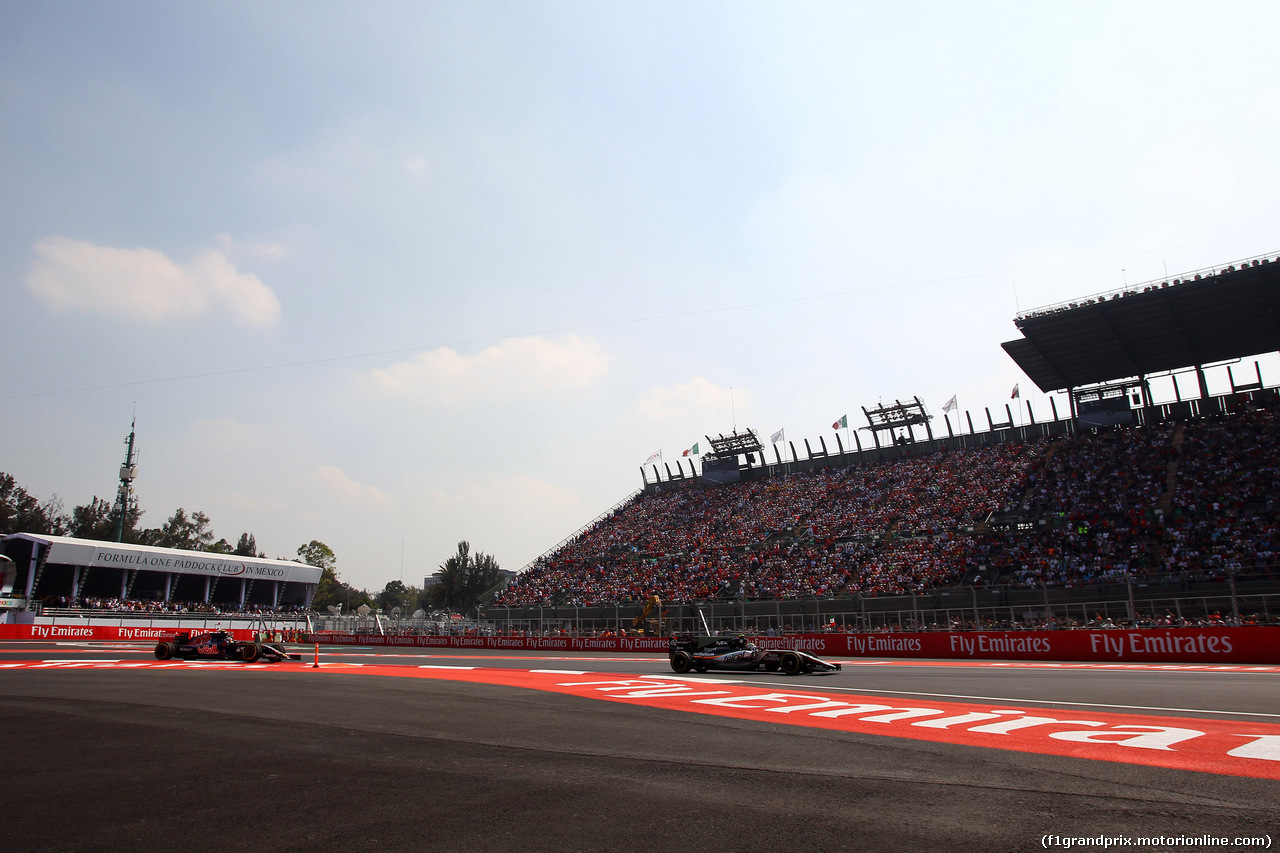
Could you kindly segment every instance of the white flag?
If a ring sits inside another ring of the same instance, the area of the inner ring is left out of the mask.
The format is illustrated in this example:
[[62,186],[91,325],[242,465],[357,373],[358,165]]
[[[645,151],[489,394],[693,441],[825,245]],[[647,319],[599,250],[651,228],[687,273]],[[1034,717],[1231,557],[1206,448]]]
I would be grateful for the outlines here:
[[957,398],[954,394],[944,406],[942,410],[944,414],[957,409]]
[[662,459],[662,451],[660,450],[649,456],[646,460],[645,464],[649,464]]
[[771,442],[776,444],[777,442],[785,440],[785,429],[780,429],[771,436]]

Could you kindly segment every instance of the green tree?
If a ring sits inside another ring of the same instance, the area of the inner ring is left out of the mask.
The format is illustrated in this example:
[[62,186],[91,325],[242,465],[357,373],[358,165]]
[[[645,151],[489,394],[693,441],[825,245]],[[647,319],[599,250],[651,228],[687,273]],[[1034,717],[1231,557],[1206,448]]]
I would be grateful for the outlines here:
[[379,607],[384,611],[389,612],[394,606],[400,606],[408,591],[403,582],[397,579],[387,583],[383,590],[378,596]]
[[179,507],[161,528],[144,530],[138,536],[138,541],[142,544],[192,551],[210,551],[215,544],[213,533],[208,528],[210,519],[202,512],[196,511],[188,515],[184,508]]
[[0,472],[0,534],[23,532],[39,534],[61,534],[67,532],[70,522],[63,511],[61,499],[56,496],[43,503],[17,484],[13,475]]
[[390,613],[393,608],[399,607],[403,616],[409,616],[421,606],[420,602],[422,591],[414,587],[407,587],[401,580],[394,580],[387,583],[384,589],[378,596],[378,604],[384,612]]
[[368,592],[356,588],[342,581],[336,569],[336,556],[331,548],[316,539],[307,544],[299,547],[297,553],[302,562],[321,569],[322,573],[312,600],[312,609],[323,612],[331,605],[341,605],[345,613],[349,612],[363,604],[377,606]]
[[[69,535],[79,538],[108,541],[115,540],[117,528],[118,510],[105,500],[94,495],[89,505],[76,506],[73,511],[69,526]],[[126,517],[124,541],[148,544],[145,537],[150,531],[138,531],[137,525],[143,512],[133,507]]]
[[265,557],[265,553],[258,552],[255,538],[251,532],[244,532],[239,539],[233,553],[238,556],[261,557]]
[[220,538],[218,541],[213,543],[204,550],[212,553],[225,554],[229,555],[234,553],[233,548],[225,538]]
[[457,552],[442,564],[436,576],[437,584],[427,590],[433,607],[453,610],[466,611],[476,606],[481,595],[498,584],[499,566],[493,556],[478,552],[473,556],[468,541],[459,542]]
[[332,549],[324,543],[317,540],[312,540],[307,544],[299,547],[297,553],[302,562],[312,566],[324,569],[336,569],[336,557]]
[[331,567],[322,568],[322,574],[312,598],[312,608],[321,612],[331,605],[345,604],[344,585],[338,579],[336,571]]
[[366,604],[372,607],[377,606],[367,591],[354,588],[341,580],[337,572],[332,568],[323,568],[321,578],[312,599],[312,609],[323,612],[331,605],[341,606],[344,612],[352,612],[362,604]]

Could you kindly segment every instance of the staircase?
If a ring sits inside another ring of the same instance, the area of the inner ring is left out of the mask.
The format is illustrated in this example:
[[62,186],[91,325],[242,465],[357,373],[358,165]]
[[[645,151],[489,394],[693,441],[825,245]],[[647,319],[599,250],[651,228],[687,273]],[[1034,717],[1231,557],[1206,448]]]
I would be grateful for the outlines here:
[[1185,424],[1179,423],[1170,442],[1171,447],[1175,450],[1175,456],[1166,464],[1166,473],[1165,490],[1156,507],[1167,518],[1172,509],[1174,492],[1176,486],[1178,465],[1185,436]]

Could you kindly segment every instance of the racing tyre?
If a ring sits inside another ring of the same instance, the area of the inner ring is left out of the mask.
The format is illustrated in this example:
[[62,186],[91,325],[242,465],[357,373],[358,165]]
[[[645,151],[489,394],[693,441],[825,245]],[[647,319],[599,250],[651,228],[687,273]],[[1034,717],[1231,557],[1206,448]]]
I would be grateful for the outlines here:
[[159,660],[168,660],[175,656],[175,645],[171,642],[161,642],[155,647],[154,654],[155,658]]
[[796,675],[802,670],[802,663],[800,657],[791,651],[782,656],[780,664],[780,669],[783,674],[788,675]]
[[691,656],[685,651],[676,651],[672,656],[670,661],[673,671],[681,674],[688,673],[693,667],[693,661]]
[[259,644],[250,642],[242,646],[240,651],[241,657],[245,662],[252,663],[258,661],[262,655],[262,648]]

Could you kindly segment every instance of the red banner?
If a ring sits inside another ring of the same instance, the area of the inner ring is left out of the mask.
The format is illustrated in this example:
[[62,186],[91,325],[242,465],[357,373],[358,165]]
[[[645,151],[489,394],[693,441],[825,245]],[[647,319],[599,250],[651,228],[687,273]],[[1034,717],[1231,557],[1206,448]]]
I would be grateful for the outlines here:
[[997,660],[1076,661],[1122,663],[1169,663],[1274,664],[1280,662],[1280,631],[1270,627],[999,632],[844,635],[843,655]]
[[564,636],[556,637],[490,637],[422,635],[374,635],[327,632],[309,635],[312,640],[325,644],[505,650],[518,651],[552,651],[579,652],[586,651],[667,653],[668,639],[660,637],[592,637]]
[[[799,649],[821,656],[852,657],[1150,663],[1280,664],[1280,629],[1265,627],[1161,629],[853,634],[831,633],[749,638],[762,647]],[[329,644],[543,651],[666,652],[667,640],[658,637],[610,638],[576,637],[466,637],[378,635],[319,633],[313,639]]]
[[[119,641],[158,641],[172,639],[179,629],[171,627],[88,626],[70,624],[28,624],[24,625],[0,625],[0,640]],[[243,641],[254,639],[255,631],[248,629],[225,629],[234,639]],[[194,635],[204,633],[203,629],[182,629]]]
[[[955,633],[947,632],[858,634],[829,633],[749,638],[759,646],[794,648],[821,656],[844,657],[1133,663],[1280,664],[1280,629],[1273,627],[978,632]],[[659,637],[491,637],[359,634],[334,632],[313,634],[306,640],[337,645],[350,645],[565,652],[666,653],[667,639]],[[0,626],[0,640],[159,641],[173,636],[175,628],[27,624]],[[255,633],[247,628],[229,631],[238,640],[253,639]]]

